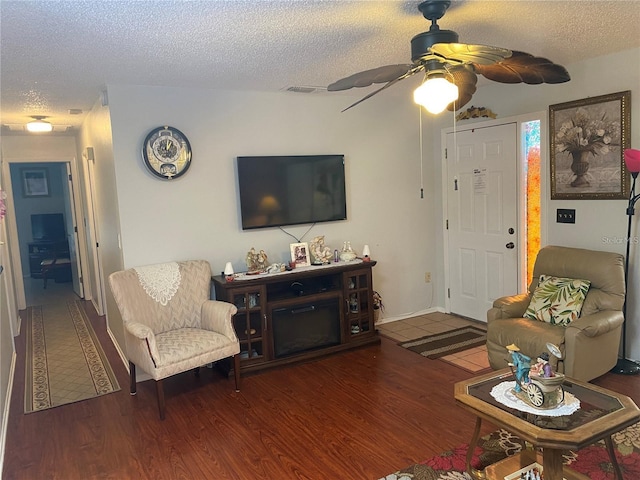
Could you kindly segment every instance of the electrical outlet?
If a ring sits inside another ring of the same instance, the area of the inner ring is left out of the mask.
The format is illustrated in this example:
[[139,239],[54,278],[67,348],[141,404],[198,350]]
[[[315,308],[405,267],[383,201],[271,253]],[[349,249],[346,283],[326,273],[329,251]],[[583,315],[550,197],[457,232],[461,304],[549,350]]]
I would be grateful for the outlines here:
[[425,275],[425,283],[430,283],[431,281],[431,274],[430,272],[426,272]]

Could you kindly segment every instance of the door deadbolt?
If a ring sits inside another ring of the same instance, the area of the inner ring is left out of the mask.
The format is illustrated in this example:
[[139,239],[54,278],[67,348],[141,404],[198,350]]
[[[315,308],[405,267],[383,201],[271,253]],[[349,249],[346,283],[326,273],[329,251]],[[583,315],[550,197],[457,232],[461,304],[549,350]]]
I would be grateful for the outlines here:
[[512,228],[509,228],[508,231],[509,234],[513,235],[515,232],[516,231]]

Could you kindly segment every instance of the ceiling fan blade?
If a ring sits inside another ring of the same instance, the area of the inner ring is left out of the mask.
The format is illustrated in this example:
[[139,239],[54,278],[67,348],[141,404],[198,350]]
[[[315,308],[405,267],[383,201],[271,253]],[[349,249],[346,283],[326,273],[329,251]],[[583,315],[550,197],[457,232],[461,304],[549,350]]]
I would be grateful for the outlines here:
[[400,81],[424,69],[423,65],[418,65],[416,66],[411,66],[410,65],[411,69],[400,76],[392,80],[387,83],[382,87],[370,93],[361,99],[345,108],[340,112],[344,112],[370,98],[376,94],[394,85]]
[[331,84],[327,87],[328,91],[337,91],[346,90],[355,87],[364,87],[372,85],[374,83],[385,83],[397,79],[412,69],[415,65],[407,64],[397,64],[384,66],[373,69],[360,72],[339,80]]
[[447,68],[453,78],[453,82],[457,87],[458,85],[459,93],[458,99],[454,102],[450,103],[446,108],[450,111],[459,110],[469,102],[476,91],[477,75],[470,69],[463,65],[451,67]]
[[436,43],[429,48],[430,52],[448,60],[452,60],[464,63],[473,63],[481,65],[490,65],[510,57],[512,54],[511,50],[498,47],[483,45],[464,44],[458,43]]
[[570,80],[570,75],[563,66],[556,64],[545,58],[537,57],[527,53],[518,51],[513,51],[512,56],[496,63],[492,65],[473,64],[473,68],[475,72],[482,75],[491,80],[502,83],[520,83],[535,84],[548,83],[553,84],[566,82]]

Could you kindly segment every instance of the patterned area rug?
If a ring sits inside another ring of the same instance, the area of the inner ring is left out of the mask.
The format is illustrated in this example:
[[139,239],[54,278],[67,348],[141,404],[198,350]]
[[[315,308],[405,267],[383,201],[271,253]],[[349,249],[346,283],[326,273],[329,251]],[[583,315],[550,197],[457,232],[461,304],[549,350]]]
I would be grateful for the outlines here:
[[121,390],[120,386],[82,306],[82,302],[74,301],[60,306],[55,305],[28,307],[27,312],[26,332],[25,401],[25,414],[91,398]]
[[[472,480],[465,470],[468,445],[464,444],[455,449],[441,454],[421,463],[413,465],[388,475],[379,480]],[[603,440],[602,441],[576,452],[566,451],[563,456],[565,465],[593,480],[602,480],[615,479],[615,474]],[[477,469],[482,469],[489,465],[521,451],[523,447],[523,441],[504,430],[499,430],[481,438],[474,452],[472,464]],[[640,422],[626,429],[612,436],[615,447],[615,454],[622,471],[624,480],[640,480]]]
[[403,342],[398,344],[401,346],[428,358],[435,359],[446,355],[482,345],[486,344],[486,333],[484,330],[471,326],[456,329],[437,334],[427,336],[413,340]]

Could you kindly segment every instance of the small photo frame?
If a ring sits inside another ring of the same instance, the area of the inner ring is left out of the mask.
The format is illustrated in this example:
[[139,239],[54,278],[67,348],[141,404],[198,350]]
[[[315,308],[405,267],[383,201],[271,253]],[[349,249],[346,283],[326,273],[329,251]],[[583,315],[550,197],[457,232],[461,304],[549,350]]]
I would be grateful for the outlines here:
[[47,169],[45,168],[26,168],[21,169],[21,173],[23,189],[23,197],[43,197],[50,196]]
[[310,256],[308,244],[309,243],[304,242],[300,243],[294,243],[290,244],[291,260],[293,262],[298,266],[310,266]]

